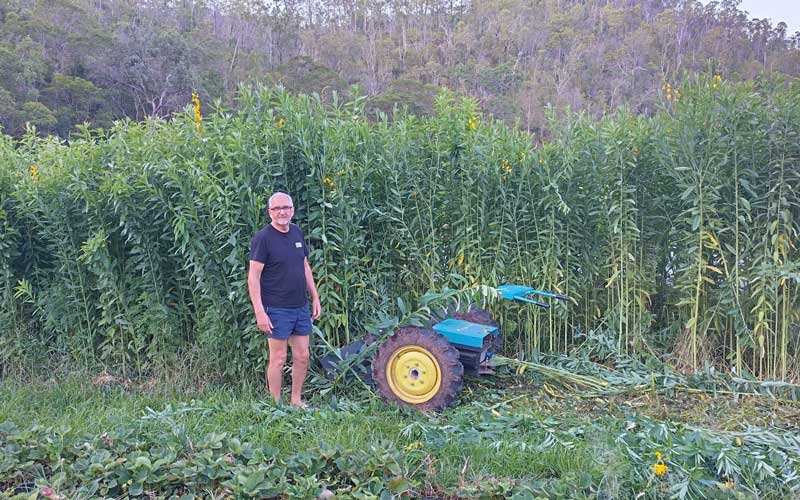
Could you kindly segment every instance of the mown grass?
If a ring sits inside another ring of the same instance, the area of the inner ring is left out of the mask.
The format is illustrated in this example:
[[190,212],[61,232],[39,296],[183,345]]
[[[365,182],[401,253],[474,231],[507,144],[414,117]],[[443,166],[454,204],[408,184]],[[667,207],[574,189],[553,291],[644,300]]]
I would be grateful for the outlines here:
[[[671,420],[681,420],[692,428],[723,428],[724,432],[744,431],[750,419],[770,408],[722,397],[676,397],[667,399],[640,395],[587,399],[574,396],[550,397],[533,384],[518,384],[512,379],[496,379],[487,384],[473,381],[466,386],[458,405],[442,413],[428,415],[387,404],[366,392],[351,393],[348,397],[310,394],[317,411],[303,411],[275,405],[266,397],[266,390],[257,381],[244,381],[241,386],[182,383],[135,383],[96,386],[87,375],[70,374],[58,380],[0,381],[0,423],[10,421],[23,429],[41,425],[67,443],[127,428],[142,442],[154,442],[169,433],[185,435],[191,442],[199,442],[212,433],[223,434],[255,445],[276,448],[280,456],[326,447],[365,451],[376,444],[400,452],[414,486],[407,496],[431,496],[435,498],[500,498],[510,495],[513,485],[532,481],[552,498],[629,498],[645,492],[645,498],[658,498],[669,493],[674,480],[652,476],[652,443],[639,443],[638,461],[627,451],[638,442],[621,438],[642,419],[653,419],[653,429]],[[796,432],[799,405],[773,403],[769,424],[778,431]],[[790,498],[779,492],[770,492],[768,498]]]
[[[197,440],[209,433],[226,433],[259,445],[269,445],[287,454],[324,445],[366,450],[372,443],[383,442],[406,452],[409,463],[428,490],[442,492],[488,480],[562,477],[578,471],[595,479],[604,477],[603,465],[590,456],[588,442],[575,442],[568,448],[555,444],[540,452],[533,451],[545,441],[545,434],[537,423],[549,417],[517,398],[515,412],[527,415],[524,423],[510,427],[504,425],[499,411],[490,409],[502,393],[494,391],[475,401],[463,404],[438,415],[427,415],[387,404],[368,394],[358,399],[341,399],[318,396],[312,399],[318,411],[303,411],[277,406],[267,399],[265,389],[256,383],[234,388],[228,386],[184,387],[160,384],[155,386],[140,385],[97,387],[88,377],[73,375],[60,380],[39,380],[23,383],[7,380],[0,384],[0,422],[10,421],[21,427],[40,426],[52,428],[66,440],[78,439],[86,434],[97,435],[120,428],[133,429],[142,440],[153,439],[170,427],[181,428],[190,439]],[[586,417],[561,414],[559,426],[587,423]],[[435,429],[437,436],[430,435],[426,429]]]

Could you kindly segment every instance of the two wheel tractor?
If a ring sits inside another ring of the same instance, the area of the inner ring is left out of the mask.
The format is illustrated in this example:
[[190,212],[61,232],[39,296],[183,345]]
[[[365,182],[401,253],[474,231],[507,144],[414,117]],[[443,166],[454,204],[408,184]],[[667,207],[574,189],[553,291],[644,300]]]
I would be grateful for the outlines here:
[[[462,386],[464,375],[480,376],[493,373],[493,357],[502,345],[499,326],[488,311],[474,307],[465,312],[454,312],[431,328],[409,327],[400,328],[377,348],[377,353],[371,362],[371,377],[378,391],[385,399],[414,407],[423,411],[442,409],[454,403]],[[520,285],[503,285],[496,288],[504,299],[524,302],[548,309],[548,304],[532,299],[531,294],[562,300],[569,300],[565,296]],[[342,356],[330,355],[322,359],[323,368],[334,371],[340,359],[358,354],[369,342],[360,341],[341,349]]]

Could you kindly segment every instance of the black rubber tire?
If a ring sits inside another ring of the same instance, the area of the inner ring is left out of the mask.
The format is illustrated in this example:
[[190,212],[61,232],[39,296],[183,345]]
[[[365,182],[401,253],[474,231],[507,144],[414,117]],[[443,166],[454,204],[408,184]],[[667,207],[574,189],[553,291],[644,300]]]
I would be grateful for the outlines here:
[[[445,337],[430,329],[414,327],[404,327],[399,329],[380,346],[372,364],[372,377],[379,392],[386,400],[413,407],[422,411],[437,411],[452,405],[455,401],[463,383],[463,366],[459,360],[459,352]],[[438,390],[432,398],[425,402],[416,404],[407,402],[394,393],[387,379],[386,371],[393,354],[402,348],[409,346],[420,346],[432,354],[438,364],[441,375],[441,382]]]

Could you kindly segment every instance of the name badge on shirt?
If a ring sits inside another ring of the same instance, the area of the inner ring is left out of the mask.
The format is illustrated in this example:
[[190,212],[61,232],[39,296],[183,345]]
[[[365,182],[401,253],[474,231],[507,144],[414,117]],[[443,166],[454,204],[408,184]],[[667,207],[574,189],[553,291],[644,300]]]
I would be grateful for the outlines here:
[[295,242],[295,247],[298,248],[302,248],[302,242]]

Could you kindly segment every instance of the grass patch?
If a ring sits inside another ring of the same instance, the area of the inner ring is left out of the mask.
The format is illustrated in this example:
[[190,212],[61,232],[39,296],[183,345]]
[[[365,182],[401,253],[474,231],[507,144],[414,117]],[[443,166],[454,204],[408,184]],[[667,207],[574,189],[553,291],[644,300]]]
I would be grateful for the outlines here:
[[[656,399],[656,395],[606,398],[552,397],[533,385],[495,378],[490,384],[470,382],[456,407],[432,416],[386,404],[366,393],[346,398],[311,395],[318,411],[305,411],[273,405],[264,388],[255,383],[241,386],[137,383],[95,386],[87,376],[71,375],[62,380],[2,381],[0,388],[0,445],[6,453],[0,464],[0,488],[8,497],[27,489],[50,487],[68,498],[117,497],[142,492],[158,498],[267,497],[314,498],[328,488],[340,498],[537,498],[631,498],[641,493],[645,499],[673,495],[699,498],[713,493],[758,492],[764,498],[789,498],[797,484],[790,476],[798,456],[793,404],[775,403],[770,430],[776,442],[760,441],[739,416],[752,417],[759,403],[709,397]],[[757,466],[732,455],[718,472],[719,455],[727,457],[733,449],[749,456],[760,449],[784,454],[783,464],[771,463],[773,477],[757,474]],[[652,471],[655,450],[665,454],[670,473],[657,478]],[[714,428],[703,426],[724,413],[729,417]],[[691,480],[702,467],[706,470],[705,483]],[[125,466],[138,462],[150,464],[146,472]],[[102,474],[83,465],[94,461],[102,465]],[[283,477],[270,479],[272,470],[282,471]],[[197,480],[180,479],[184,472]]]

